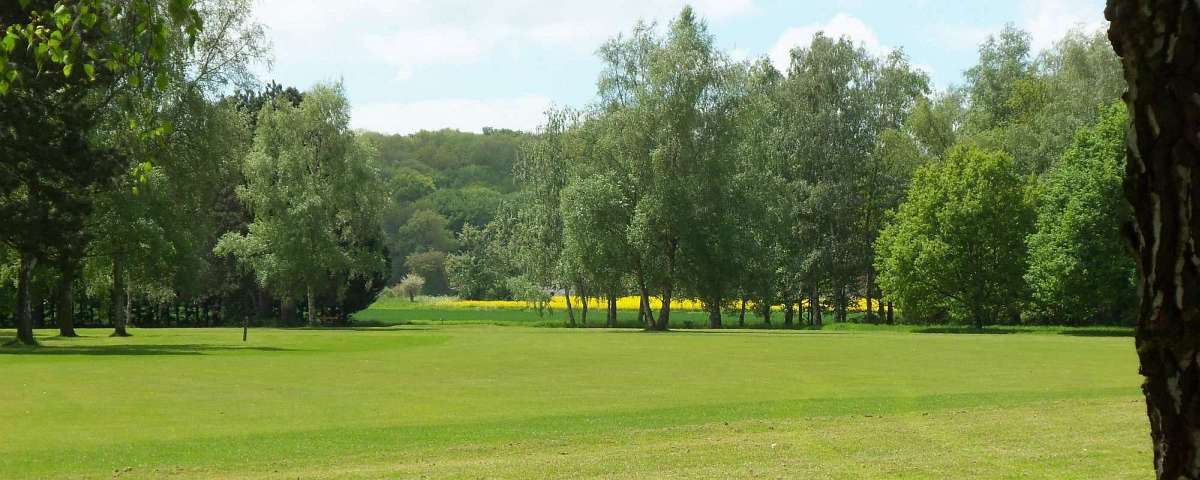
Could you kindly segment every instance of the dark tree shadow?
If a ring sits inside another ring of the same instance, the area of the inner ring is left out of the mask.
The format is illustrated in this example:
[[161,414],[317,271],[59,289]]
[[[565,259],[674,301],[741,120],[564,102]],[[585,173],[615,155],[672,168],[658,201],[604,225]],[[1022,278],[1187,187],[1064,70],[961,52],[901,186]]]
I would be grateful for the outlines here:
[[230,346],[187,344],[175,345],[114,345],[92,346],[8,346],[0,347],[0,355],[84,355],[107,356],[137,356],[146,355],[151,356],[174,355],[201,355],[216,352],[245,351],[278,352],[299,351],[294,349],[260,346]]
[[943,326],[939,327],[932,327],[913,329],[912,333],[933,334],[1002,334],[1028,333],[1033,330],[1011,327],[984,327],[981,329],[968,326]]
[[358,331],[389,332],[422,331],[442,330],[440,326],[415,325],[407,324],[403,325],[386,323],[372,324],[364,324],[356,322],[353,326],[331,326],[309,327],[298,327],[294,330],[333,331]]
[[1123,328],[1083,328],[1079,329],[1070,329],[1059,332],[1060,335],[1088,337],[1134,337],[1134,332],[1132,328],[1127,329]]

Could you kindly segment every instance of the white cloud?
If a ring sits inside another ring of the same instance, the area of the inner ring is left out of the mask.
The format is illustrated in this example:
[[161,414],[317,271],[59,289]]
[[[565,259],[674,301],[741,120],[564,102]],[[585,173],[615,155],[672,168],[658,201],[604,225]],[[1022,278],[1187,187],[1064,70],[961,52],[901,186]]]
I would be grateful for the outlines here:
[[992,26],[986,27],[970,25],[961,25],[939,24],[933,27],[933,36],[939,40],[939,47],[948,49],[973,51],[990,36],[997,32],[999,28]]
[[[397,69],[398,80],[418,75],[423,67],[437,65],[467,65],[498,52],[535,48],[572,49],[588,55],[607,38],[629,29],[637,18],[665,20],[677,14],[687,0],[614,0],[607,2],[566,2],[558,0],[512,0],[505,2],[480,2],[476,0],[357,0],[346,2],[332,2],[328,0],[259,0],[255,16],[269,28],[276,47],[276,62],[281,65],[317,62],[330,63],[352,59],[363,62],[382,62]],[[690,2],[704,18],[719,22],[755,11],[753,0],[694,0]]]
[[842,37],[846,37],[859,44],[872,53],[878,55],[885,53],[888,49],[881,44],[875,32],[860,19],[845,13],[837,13],[828,22],[821,24],[813,24],[790,28],[784,31],[770,50],[768,55],[773,65],[781,71],[787,71],[790,64],[790,53],[792,49],[798,46],[806,47],[811,44],[812,38],[819,32],[824,32],[825,36],[836,39]]
[[1105,27],[1107,23],[1103,15],[1103,9],[1088,0],[1024,0],[1021,6],[1023,17],[1020,27],[1030,33],[1032,42],[1031,47],[1035,53],[1052,46],[1054,42],[1062,38],[1066,32],[1075,27],[1081,27],[1087,30],[1093,30]]
[[442,99],[401,102],[371,103],[353,107],[352,120],[354,128],[386,133],[410,134],[422,130],[449,128],[465,131],[480,132],[483,127],[493,127],[532,131],[544,123],[544,114],[553,104],[547,96],[529,95],[514,98],[484,99]]

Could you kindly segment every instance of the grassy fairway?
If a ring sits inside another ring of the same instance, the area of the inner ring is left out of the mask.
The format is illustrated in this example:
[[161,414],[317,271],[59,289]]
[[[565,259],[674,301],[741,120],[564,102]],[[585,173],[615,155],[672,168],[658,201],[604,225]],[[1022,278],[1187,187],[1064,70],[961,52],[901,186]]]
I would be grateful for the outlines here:
[[84,331],[81,339],[44,338],[40,349],[0,348],[0,478],[368,478],[419,477],[558,478],[566,476],[617,478],[761,477],[766,478],[1150,478],[1151,457],[1131,338],[1050,335],[961,335],[877,332],[700,331],[653,334],[625,331],[476,326],[467,325],[353,330],[254,330],[244,345],[237,330],[136,330],[132,339],[111,339],[105,331]]

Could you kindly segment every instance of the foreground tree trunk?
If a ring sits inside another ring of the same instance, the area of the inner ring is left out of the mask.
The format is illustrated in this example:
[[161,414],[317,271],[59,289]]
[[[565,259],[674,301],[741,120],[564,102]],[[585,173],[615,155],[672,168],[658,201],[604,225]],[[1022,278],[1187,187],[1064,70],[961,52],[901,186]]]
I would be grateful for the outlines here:
[[61,269],[62,270],[56,295],[55,321],[62,337],[76,337],[78,336],[74,329],[74,321],[73,312],[74,306],[73,285],[75,277],[75,273],[73,269],[65,267]]
[[1200,199],[1200,186],[1191,171],[1200,163],[1200,4],[1192,0],[1109,0],[1105,15],[1111,22],[1109,38],[1121,59],[1129,89],[1124,96],[1132,122],[1127,149],[1125,192],[1135,214],[1127,233],[1138,264],[1140,302],[1135,338],[1146,401],[1157,479],[1200,479],[1200,268],[1197,238],[1200,234],[1200,217],[1194,215],[1193,207]]
[[30,283],[33,269],[36,267],[37,257],[31,254],[23,252],[20,256],[18,272],[17,309],[15,321],[17,331],[16,342],[26,345],[36,345],[37,343],[34,337],[30,289]]
[[127,288],[124,277],[123,258],[114,255],[112,263],[112,284],[110,294],[110,304],[109,308],[110,320],[114,329],[112,336],[123,337],[130,336],[126,329],[127,317]]

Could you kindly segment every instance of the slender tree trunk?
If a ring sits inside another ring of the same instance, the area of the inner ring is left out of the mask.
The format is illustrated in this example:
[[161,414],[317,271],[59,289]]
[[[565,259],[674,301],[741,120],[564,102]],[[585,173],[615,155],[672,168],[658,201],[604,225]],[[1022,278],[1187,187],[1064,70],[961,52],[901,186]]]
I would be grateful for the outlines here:
[[878,321],[883,322],[890,324],[890,320],[885,315],[885,306],[882,298],[880,298],[877,307],[878,307],[878,311],[877,315]]
[[784,326],[790,329],[793,325],[794,309],[794,303],[790,300],[786,300],[784,308]]
[[569,320],[569,324],[572,328],[576,326],[576,321],[574,311],[572,304],[569,287],[564,287],[564,294],[565,302],[568,313]]
[[280,310],[279,315],[281,324],[285,326],[291,326],[294,324],[296,312],[296,301],[290,294],[280,301]]
[[307,319],[309,327],[318,327],[321,325],[319,317],[317,314],[315,291],[314,287],[310,285],[306,288],[307,304]]
[[888,324],[894,324],[894,312],[893,303],[889,301],[887,304],[886,318]]
[[15,321],[17,331],[16,341],[25,345],[37,345],[33,330],[30,288],[32,273],[37,263],[37,257],[30,253],[22,252],[20,256],[18,271],[17,310]]
[[722,328],[721,298],[717,297],[708,304],[709,328],[716,329]]
[[75,270],[69,266],[61,268],[58,288],[56,294],[55,321],[62,337],[77,337],[74,327],[74,318],[73,314],[74,304],[73,287],[75,276]]
[[581,319],[580,317],[581,326],[586,327],[587,325],[587,317],[589,309],[589,298],[583,282],[578,280],[577,285],[577,294],[580,301],[581,309]]
[[31,324],[36,328],[45,328],[45,303],[40,290],[36,286],[31,284],[30,293],[31,315]]
[[126,328],[127,318],[127,288],[124,277],[123,259],[119,256],[112,257],[112,283],[110,291],[110,321],[114,329],[112,336],[124,337],[129,335]]
[[1122,63],[1129,89],[1124,96],[1132,122],[1127,149],[1125,192],[1135,214],[1126,231],[1138,264],[1140,301],[1135,339],[1149,420],[1157,479],[1200,479],[1200,323],[1200,270],[1198,244],[1200,229],[1193,206],[1200,202],[1200,184],[1192,170],[1200,165],[1200,70],[1200,4],[1189,0],[1109,0],[1105,13],[1111,24],[1108,35]]
[[640,300],[640,312],[639,316],[644,323],[645,329],[650,330],[654,329],[655,323],[651,308],[649,301],[649,292],[646,284],[644,272],[641,270],[640,261],[636,271]]
[[669,329],[670,325],[670,316],[674,282],[675,258],[678,244],[677,240],[673,239],[668,242],[668,246],[666,254],[666,261],[665,282],[663,290],[663,297],[658,320],[656,324],[656,330],[665,331]]
[[740,301],[739,322],[739,327],[745,327],[745,318],[747,299],[743,297]]
[[814,318],[813,325],[816,328],[821,328],[823,325],[823,316],[822,307],[820,299],[820,293],[817,287],[813,286],[811,292],[811,297],[810,297],[812,312]]
[[126,327],[131,326],[135,326],[138,325],[131,320],[137,320],[133,315],[133,310],[132,295],[128,284],[126,281],[126,288],[124,296],[124,320]]
[[764,302],[764,304],[759,306],[760,314],[763,320],[763,324],[769,326],[771,325],[771,306],[768,302]]
[[272,313],[273,301],[270,294],[264,289],[256,287],[254,293],[255,313],[255,317],[260,320],[270,318]]
[[616,293],[610,292],[607,297],[608,302],[607,321],[607,327],[614,328],[617,326],[617,297]]
[[873,310],[873,298],[872,298],[874,287],[874,273],[873,268],[868,267],[866,273],[866,293],[865,297],[866,302],[865,319],[866,323],[876,323],[877,319],[873,318],[874,313]]

